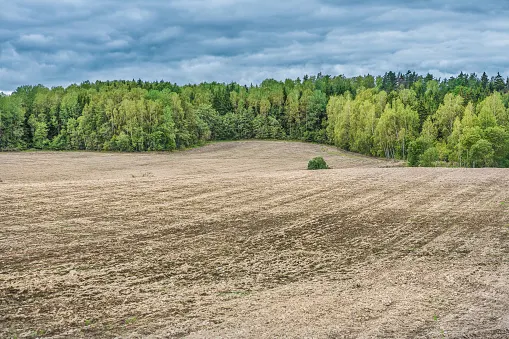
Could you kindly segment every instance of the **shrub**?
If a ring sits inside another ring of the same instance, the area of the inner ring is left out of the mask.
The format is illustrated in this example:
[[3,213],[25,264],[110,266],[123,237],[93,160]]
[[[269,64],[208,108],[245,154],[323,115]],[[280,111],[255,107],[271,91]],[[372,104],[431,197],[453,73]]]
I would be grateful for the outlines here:
[[322,157],[316,157],[308,162],[308,170],[314,170],[325,169],[329,169],[329,168],[325,161]]

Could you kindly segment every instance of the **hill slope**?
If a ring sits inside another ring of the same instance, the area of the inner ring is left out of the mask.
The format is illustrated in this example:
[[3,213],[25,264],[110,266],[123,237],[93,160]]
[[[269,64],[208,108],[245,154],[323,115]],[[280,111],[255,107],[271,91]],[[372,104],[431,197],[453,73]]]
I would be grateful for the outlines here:
[[[0,335],[70,337],[155,336],[224,337],[228,338],[319,337],[475,337],[506,338],[509,334],[509,171],[502,169],[386,168],[397,164],[350,154],[329,147],[298,143],[252,141],[214,144],[184,152],[169,154],[47,153],[0,153],[0,314]],[[322,155],[334,169],[323,171],[305,171],[309,158]]]

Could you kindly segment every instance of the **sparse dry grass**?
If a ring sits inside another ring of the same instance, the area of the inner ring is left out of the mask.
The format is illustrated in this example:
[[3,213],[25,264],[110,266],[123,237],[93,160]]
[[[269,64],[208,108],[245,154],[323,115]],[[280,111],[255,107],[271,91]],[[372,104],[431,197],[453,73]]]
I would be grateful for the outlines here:
[[[0,153],[0,310],[0,337],[170,337],[174,336],[239,338],[308,337],[328,338],[419,337],[459,337],[506,338],[509,334],[509,206],[500,202],[509,201],[509,171],[502,169],[390,168],[401,164],[343,153],[331,147],[297,143],[248,141],[233,143],[219,143],[184,152],[169,154],[59,153]],[[321,155],[333,169],[326,171],[306,171],[308,159]]]

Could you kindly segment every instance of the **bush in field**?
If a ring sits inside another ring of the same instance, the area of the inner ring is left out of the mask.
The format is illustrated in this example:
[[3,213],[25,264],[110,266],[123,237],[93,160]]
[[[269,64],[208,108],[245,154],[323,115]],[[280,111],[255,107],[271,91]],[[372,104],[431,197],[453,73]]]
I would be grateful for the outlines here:
[[322,157],[316,157],[308,162],[308,170],[314,170],[325,169],[329,169],[329,168],[325,161]]

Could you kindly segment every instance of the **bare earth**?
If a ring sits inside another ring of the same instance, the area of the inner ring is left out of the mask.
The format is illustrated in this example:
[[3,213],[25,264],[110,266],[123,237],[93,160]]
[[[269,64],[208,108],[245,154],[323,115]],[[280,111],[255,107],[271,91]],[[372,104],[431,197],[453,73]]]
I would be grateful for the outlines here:
[[[290,142],[247,141],[215,144],[185,152],[132,154],[64,152],[0,153],[0,338],[44,337],[63,338],[115,337],[266,338],[509,338],[509,170],[501,169],[404,168],[395,163],[345,153],[331,147]],[[322,155],[334,169],[325,171],[306,171],[307,160]]]

